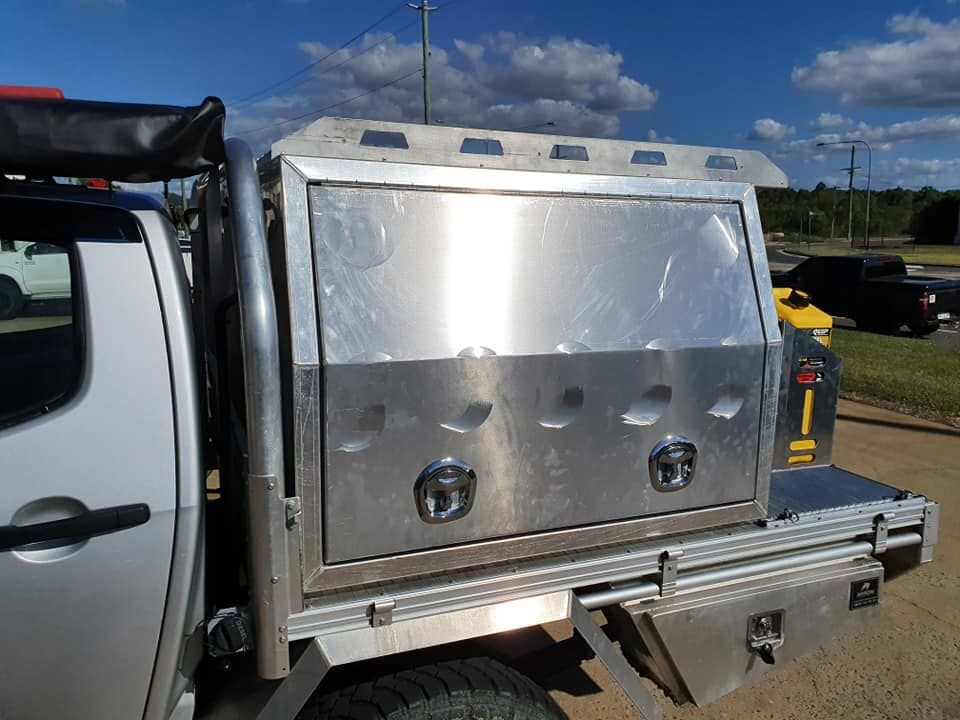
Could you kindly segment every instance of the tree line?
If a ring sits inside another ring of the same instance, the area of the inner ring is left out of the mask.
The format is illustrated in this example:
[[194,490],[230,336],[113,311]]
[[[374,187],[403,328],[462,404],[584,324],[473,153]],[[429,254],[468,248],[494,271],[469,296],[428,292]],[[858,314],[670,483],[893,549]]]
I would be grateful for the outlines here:
[[[915,190],[898,188],[871,192],[870,221],[870,239],[886,237],[913,237],[917,243],[934,244],[951,244],[957,233],[960,208],[960,190],[939,190],[930,186]],[[844,189],[831,188],[820,182],[814,190],[798,189],[760,189],[757,195],[764,232],[781,232],[792,235],[847,238],[849,192]],[[854,189],[853,234],[855,239],[863,239],[866,215],[866,192]]]

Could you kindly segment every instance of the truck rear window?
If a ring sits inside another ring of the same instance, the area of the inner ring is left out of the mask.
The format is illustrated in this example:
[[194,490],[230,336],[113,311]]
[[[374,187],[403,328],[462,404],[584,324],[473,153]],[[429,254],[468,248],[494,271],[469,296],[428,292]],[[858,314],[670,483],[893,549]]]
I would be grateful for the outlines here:
[[871,260],[866,263],[864,269],[864,278],[869,279],[906,274],[906,269],[905,265],[900,258],[894,257],[877,260]]

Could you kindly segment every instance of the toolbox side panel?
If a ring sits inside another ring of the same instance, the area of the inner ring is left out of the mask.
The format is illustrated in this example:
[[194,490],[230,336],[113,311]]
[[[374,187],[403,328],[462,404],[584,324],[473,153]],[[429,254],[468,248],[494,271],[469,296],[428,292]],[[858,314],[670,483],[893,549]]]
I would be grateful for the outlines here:
[[[324,555],[327,563],[756,499],[757,473],[766,342],[739,203],[730,201],[493,192],[323,184],[309,190],[324,377]],[[414,484],[423,469],[443,457],[470,464],[477,476],[473,510],[450,523],[423,523],[414,500]],[[655,491],[649,476],[650,454],[659,441],[672,436],[686,438],[699,451],[693,483],[672,493]]]
[[[325,515],[327,562],[435,547],[455,543],[726,504],[754,498],[761,390],[759,383],[743,389],[741,410],[732,418],[709,414],[727,388],[753,372],[763,358],[763,345],[733,348],[511,357],[467,358],[328,367],[326,372],[327,424]],[[414,501],[414,483],[420,471],[435,459],[449,456],[468,462],[477,473],[476,499],[470,514],[452,523],[432,524],[421,522]],[[696,474],[691,485],[678,492],[657,492],[649,480],[648,457],[656,442],[670,433],[683,434],[700,449]],[[635,394],[640,397],[658,383],[672,388],[671,399],[654,425],[644,426],[625,420]],[[582,406],[566,409],[573,419],[563,428],[543,424],[542,418],[556,412],[557,425],[566,419],[554,404],[567,386],[582,389]]]

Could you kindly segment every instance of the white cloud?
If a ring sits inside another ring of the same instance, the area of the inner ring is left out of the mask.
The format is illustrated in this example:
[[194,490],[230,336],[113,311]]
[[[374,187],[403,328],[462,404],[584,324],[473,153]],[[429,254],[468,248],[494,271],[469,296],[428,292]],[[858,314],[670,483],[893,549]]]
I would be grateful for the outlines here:
[[926,186],[947,187],[960,187],[960,158],[946,159],[918,159],[903,157],[899,157],[891,165],[883,164],[879,169],[881,174],[888,176],[892,184],[907,187],[922,187]]
[[960,141],[960,115],[941,115],[894,123],[887,126],[872,126],[867,123],[849,121],[841,132],[830,132],[820,133],[811,138],[794,140],[783,145],[780,151],[789,154],[818,153],[823,150],[848,152],[850,147],[842,145],[818,148],[817,143],[833,143],[847,140],[860,139],[869,142],[875,151],[887,151],[897,144],[916,141]]
[[813,129],[826,130],[848,126],[853,124],[853,120],[840,114],[827,112],[823,112],[810,124]]
[[655,129],[652,128],[647,131],[647,139],[649,142],[672,143],[676,142],[675,138],[671,136],[659,136]]
[[876,40],[855,42],[842,49],[818,52],[810,65],[793,68],[792,81],[800,88],[817,91],[838,93],[843,104],[900,107],[943,107],[960,105],[960,19],[939,23],[921,15],[916,11],[908,15],[895,15],[888,22],[888,30],[896,39],[886,42]]
[[752,129],[748,136],[749,139],[763,141],[777,141],[785,139],[786,137],[794,135],[796,131],[794,127],[779,122],[771,118],[763,118],[755,121]]
[[[552,122],[554,132],[571,135],[614,136],[620,132],[620,114],[648,110],[657,102],[657,91],[620,71],[624,57],[605,45],[595,45],[576,39],[554,38],[544,42],[524,39],[510,33],[500,33],[477,42],[456,39],[450,51],[434,45],[431,58],[431,90],[433,119],[448,124],[509,129]],[[366,35],[356,46],[339,52],[318,65],[307,80],[275,96],[230,109],[232,132],[244,132],[353,98],[351,102],[330,109],[329,114],[392,120],[417,121],[422,118],[421,51],[420,42],[403,43],[387,33]],[[319,116],[314,114],[303,120],[251,135],[251,140],[263,142],[289,133]],[[333,49],[320,42],[301,42],[298,47],[314,61],[324,58]],[[407,72],[413,75],[387,88],[377,89]]]

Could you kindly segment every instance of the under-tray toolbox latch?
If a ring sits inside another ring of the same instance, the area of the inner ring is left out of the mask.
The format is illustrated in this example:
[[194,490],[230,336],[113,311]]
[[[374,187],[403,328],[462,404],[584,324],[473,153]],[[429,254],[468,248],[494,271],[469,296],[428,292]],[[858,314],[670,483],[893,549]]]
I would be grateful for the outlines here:
[[747,639],[750,650],[758,655],[766,664],[771,665],[775,664],[774,651],[784,643],[784,617],[786,612],[782,609],[773,611],[767,611],[755,614],[750,617],[748,622]]

